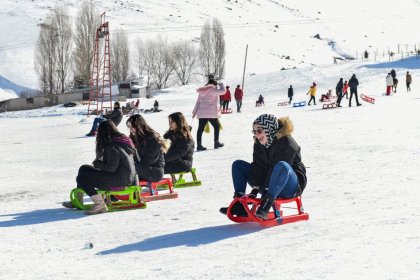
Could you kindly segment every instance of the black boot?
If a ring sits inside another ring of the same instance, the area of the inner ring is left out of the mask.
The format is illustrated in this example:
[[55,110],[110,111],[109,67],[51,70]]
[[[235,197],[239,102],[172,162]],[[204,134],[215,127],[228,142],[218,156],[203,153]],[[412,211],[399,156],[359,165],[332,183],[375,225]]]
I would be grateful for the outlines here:
[[205,151],[207,148],[201,145],[201,143],[198,143],[197,147],[197,151]]
[[261,205],[260,206],[256,212],[256,216],[265,220],[266,220],[269,212],[274,202],[274,197],[268,194],[264,194],[261,201]]
[[220,148],[224,146],[224,144],[218,141],[215,141],[214,146],[215,149]]
[[[244,207],[241,202],[237,202],[232,206],[231,210],[231,214],[238,217],[246,217],[248,216],[246,211]],[[224,207],[220,208],[219,212],[226,215],[227,213],[228,207]]]

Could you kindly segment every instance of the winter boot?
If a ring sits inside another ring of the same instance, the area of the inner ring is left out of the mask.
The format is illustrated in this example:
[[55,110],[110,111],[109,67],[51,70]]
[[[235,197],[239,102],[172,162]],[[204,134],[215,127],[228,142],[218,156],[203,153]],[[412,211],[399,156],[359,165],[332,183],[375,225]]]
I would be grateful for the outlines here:
[[201,145],[203,144],[199,143],[198,143],[197,147],[197,151],[203,151],[207,150],[207,148]]
[[91,198],[94,203],[93,207],[89,210],[88,210],[84,212],[88,215],[93,215],[105,212],[109,211],[108,210],[108,209],[102,196],[103,195],[97,194],[95,196],[94,194]]
[[[62,206],[66,208],[75,208],[75,207],[71,201],[66,201],[62,203]],[[83,203],[83,193],[79,193],[81,192],[77,193],[77,198],[81,203],[82,205]]]
[[255,215],[260,218],[266,220],[269,212],[274,202],[274,197],[273,197],[267,193],[268,194],[264,194],[261,200],[261,204],[257,211],[256,211]]
[[97,131],[96,130],[92,130],[87,134],[85,135],[90,137],[91,136],[96,136],[97,135]]
[[[244,207],[241,202],[237,202],[232,206],[231,210],[231,214],[238,217],[246,217],[248,216],[246,211]],[[227,215],[227,213],[228,207],[223,207],[219,209],[219,212],[225,215]]]
[[218,141],[215,141],[214,146],[215,150],[216,149],[220,148],[224,146],[224,144]]

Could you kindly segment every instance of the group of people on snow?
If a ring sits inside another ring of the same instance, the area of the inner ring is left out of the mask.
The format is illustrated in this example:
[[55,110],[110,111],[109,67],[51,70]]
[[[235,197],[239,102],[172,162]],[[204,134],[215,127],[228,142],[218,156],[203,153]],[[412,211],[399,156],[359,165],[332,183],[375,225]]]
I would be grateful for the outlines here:
[[[226,86],[226,90],[225,94],[220,96],[220,105],[219,109],[222,110],[222,113],[228,113],[229,111],[229,104],[231,101],[231,97],[230,86]],[[236,103],[237,113],[240,113],[241,111],[243,95],[243,91],[238,84],[235,90],[234,95],[234,96]]]
[[[106,212],[108,207],[102,195],[98,194],[97,190],[109,190],[117,186],[137,185],[138,180],[155,181],[161,180],[165,174],[171,174],[190,171],[192,167],[194,149],[195,143],[191,133],[191,129],[181,111],[168,115],[169,127],[162,138],[158,132],[148,125],[146,121],[140,114],[131,115],[125,123],[129,131],[129,136],[123,134],[116,128],[123,118],[119,102],[115,102],[113,112],[97,120],[92,130],[96,136],[96,157],[92,164],[80,166],[76,181],[77,187],[82,188],[91,198],[94,204],[87,214],[96,214]],[[252,123],[252,131],[254,144],[253,153],[253,161],[249,163],[242,160],[235,160],[232,165],[232,177],[235,197],[245,195],[247,183],[252,187],[251,196],[261,195],[261,204],[255,215],[265,220],[276,198],[290,198],[301,195],[307,181],[305,167],[301,159],[300,147],[291,135],[293,131],[293,124],[289,118],[278,118],[274,115],[262,114]],[[197,89],[198,97],[193,110],[193,118],[197,117],[199,124],[197,131],[197,151],[207,150],[202,144],[202,135],[206,123],[210,122],[214,129],[214,149],[220,148],[225,145],[219,141],[219,118],[218,97],[226,94],[226,90],[223,84],[210,79],[206,85]],[[242,205],[236,205],[232,209],[232,214],[242,216],[247,215]],[[238,95],[237,101],[241,100],[243,94],[237,85]],[[219,212],[227,215],[228,208],[222,207]],[[63,205],[70,208],[74,207],[71,202],[64,202]],[[236,110],[240,112],[241,105],[239,101]]]
[[[395,69],[392,69],[387,75],[385,81],[386,79],[386,91],[385,95],[387,96],[391,95],[391,92],[396,93],[398,84],[398,80],[396,77],[396,73]],[[409,71],[407,71],[406,74],[406,86],[407,92],[411,91],[412,76],[411,75]]]

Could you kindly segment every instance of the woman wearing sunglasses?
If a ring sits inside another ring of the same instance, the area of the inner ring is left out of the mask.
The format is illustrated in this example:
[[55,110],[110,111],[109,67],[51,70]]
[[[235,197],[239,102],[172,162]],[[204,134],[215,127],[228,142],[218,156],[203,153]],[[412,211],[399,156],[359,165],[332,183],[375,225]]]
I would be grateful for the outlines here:
[[[306,185],[306,170],[304,165],[301,160],[300,147],[291,135],[293,131],[293,125],[290,119],[287,117],[277,119],[276,115],[264,114],[256,119],[253,123],[252,133],[254,134],[253,160],[252,164],[242,160],[235,160],[232,165],[232,176],[235,193],[234,197],[243,196],[245,193],[247,182],[253,189],[249,195],[255,197],[258,193],[262,194],[260,206],[255,215],[266,220],[268,213],[276,198],[291,198],[301,195]],[[247,216],[246,212],[241,203],[237,203],[232,208],[232,214],[238,216]],[[228,207],[222,207],[219,212],[226,214]]]

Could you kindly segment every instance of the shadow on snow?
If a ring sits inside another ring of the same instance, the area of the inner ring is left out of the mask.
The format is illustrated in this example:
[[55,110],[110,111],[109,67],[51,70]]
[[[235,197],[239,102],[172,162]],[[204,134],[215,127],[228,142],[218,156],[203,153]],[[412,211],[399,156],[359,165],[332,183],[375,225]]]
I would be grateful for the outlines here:
[[193,247],[213,243],[222,240],[234,237],[251,234],[259,231],[263,229],[262,227],[256,224],[231,224],[229,225],[225,225],[201,228],[197,229],[162,235],[160,236],[148,238],[142,241],[135,243],[122,245],[115,248],[97,253],[97,255],[101,255],[121,253],[125,253],[133,251],[150,251],[181,246],[191,246]]
[[7,217],[14,217],[10,220],[6,221],[0,221],[0,228],[5,227],[21,226],[30,225],[41,224],[51,222],[67,220],[72,219],[77,219],[85,217],[80,211],[72,211],[68,209],[62,208],[58,208],[54,209],[49,209],[37,210],[29,212],[12,214],[0,215],[0,218]]

